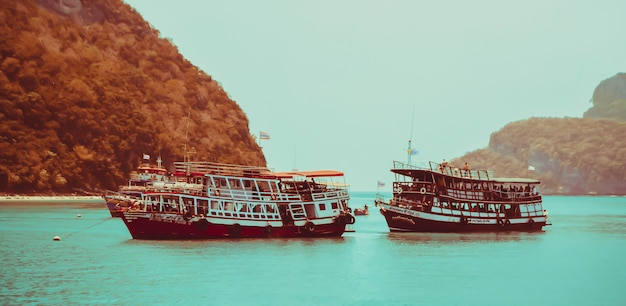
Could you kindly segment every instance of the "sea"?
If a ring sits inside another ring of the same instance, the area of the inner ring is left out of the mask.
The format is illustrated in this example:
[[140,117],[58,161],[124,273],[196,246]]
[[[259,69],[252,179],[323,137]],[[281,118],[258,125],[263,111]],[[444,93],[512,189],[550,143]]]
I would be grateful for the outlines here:
[[77,201],[1,201],[0,209],[0,304],[5,305],[626,305],[626,197],[584,196],[544,196],[544,205],[553,224],[540,232],[474,233],[390,233],[383,217],[374,205],[375,192],[351,192],[350,207],[370,206],[370,215],[355,217],[354,231],[337,238],[307,239],[228,239],[193,241],[153,241],[132,239],[121,219],[110,217],[103,200]]

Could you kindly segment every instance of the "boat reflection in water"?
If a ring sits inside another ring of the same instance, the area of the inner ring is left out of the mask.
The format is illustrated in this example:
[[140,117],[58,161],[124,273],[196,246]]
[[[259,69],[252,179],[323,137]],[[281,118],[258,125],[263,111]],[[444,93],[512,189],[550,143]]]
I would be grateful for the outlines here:
[[437,244],[448,245],[474,243],[504,242],[511,241],[525,241],[538,239],[537,235],[545,233],[546,232],[537,232],[533,233],[516,231],[504,232],[493,231],[493,232],[462,233],[454,232],[443,233],[427,232],[413,232],[409,233],[403,232],[389,232],[388,235],[389,240],[396,244],[430,244],[432,243]]

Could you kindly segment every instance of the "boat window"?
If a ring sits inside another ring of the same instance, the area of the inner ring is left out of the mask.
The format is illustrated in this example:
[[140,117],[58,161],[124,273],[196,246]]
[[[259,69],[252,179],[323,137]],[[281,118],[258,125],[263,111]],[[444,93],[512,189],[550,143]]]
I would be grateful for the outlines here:
[[269,184],[272,191],[273,192],[278,192],[280,190],[279,183],[276,181],[270,181]]
[[258,191],[261,192],[268,192],[270,191],[270,187],[268,183],[268,181],[262,180],[257,180],[256,182],[258,187]]
[[226,185],[226,180],[222,178],[213,178],[215,188],[216,187],[225,187]]
[[331,204],[331,208],[334,209],[338,209],[338,203],[336,202],[332,202]]
[[322,203],[320,204],[319,205],[319,210],[322,211],[326,210],[326,204]]
[[228,181],[229,184],[231,189],[239,188],[241,186],[240,181],[239,179],[234,179],[232,178],[228,179]]

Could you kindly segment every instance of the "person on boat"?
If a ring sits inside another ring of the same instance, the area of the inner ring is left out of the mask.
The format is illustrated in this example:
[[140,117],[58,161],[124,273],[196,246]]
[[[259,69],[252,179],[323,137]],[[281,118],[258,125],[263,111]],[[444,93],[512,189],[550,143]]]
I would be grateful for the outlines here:
[[448,165],[448,161],[447,163],[446,159],[443,159],[442,163],[440,164],[440,168],[439,166],[441,172],[444,172],[444,170]]
[[465,161],[462,171],[463,169],[463,172],[465,176],[469,176],[469,164],[466,162]]

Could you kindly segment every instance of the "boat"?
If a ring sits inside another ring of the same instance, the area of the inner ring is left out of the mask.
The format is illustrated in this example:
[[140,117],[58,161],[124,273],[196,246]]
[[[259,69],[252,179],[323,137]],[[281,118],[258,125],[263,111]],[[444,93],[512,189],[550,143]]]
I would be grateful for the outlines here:
[[189,239],[278,237],[282,238],[301,237],[340,237],[345,232],[346,226],[355,222],[354,216],[348,212],[349,195],[343,172],[334,170],[276,172],[264,167],[249,166],[203,162],[174,162],[175,171],[171,173],[168,182],[151,182],[143,189],[134,194],[109,191],[105,196],[107,202],[124,202],[128,209],[122,212],[121,218],[134,239]]
[[428,167],[419,167],[401,162],[395,161],[391,171],[396,176],[393,185],[393,196],[389,201],[385,201],[378,195],[375,201],[386,221],[390,231],[395,232],[469,232],[502,231],[540,231],[545,225],[551,225],[547,212],[542,206],[542,197],[538,190],[540,181],[529,178],[494,178],[492,171],[462,169],[443,163],[430,162]]
[[107,206],[112,217],[121,217],[124,211],[126,211],[132,206],[131,199],[139,198],[140,200],[144,200],[142,197],[144,191],[161,186],[165,186],[168,181],[168,173],[166,169],[162,167],[162,161],[159,157],[156,165],[152,165],[148,162],[144,162],[137,168],[136,172],[132,173],[127,185],[120,186],[118,191],[119,195],[115,197],[106,196],[112,191],[107,191],[104,196]]
[[353,210],[355,216],[364,215],[369,215],[369,209],[367,205],[365,204],[363,208],[355,208],[354,211]]

